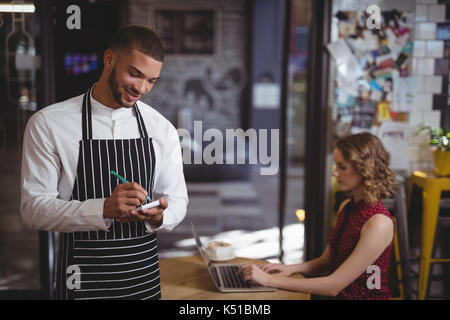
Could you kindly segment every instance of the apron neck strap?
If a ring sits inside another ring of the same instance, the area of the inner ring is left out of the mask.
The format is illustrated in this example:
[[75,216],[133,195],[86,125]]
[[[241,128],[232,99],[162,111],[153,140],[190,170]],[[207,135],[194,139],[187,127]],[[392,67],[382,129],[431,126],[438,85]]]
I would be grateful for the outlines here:
[[146,139],[149,138],[147,130],[142,116],[137,105],[137,103],[135,103],[133,107],[135,111],[136,116],[138,125],[140,131],[141,137]]
[[92,140],[92,120],[91,103],[90,98],[92,90],[95,85],[94,85],[89,88],[89,90],[85,94],[83,98],[82,117],[83,140]]
[[[83,140],[93,140],[92,129],[92,117],[91,94],[95,84],[89,88],[89,89],[85,94],[83,98],[82,115],[82,122]],[[136,102],[133,107],[136,115],[137,123],[139,128],[140,134],[142,138],[148,138],[148,134],[145,125],[144,121]]]

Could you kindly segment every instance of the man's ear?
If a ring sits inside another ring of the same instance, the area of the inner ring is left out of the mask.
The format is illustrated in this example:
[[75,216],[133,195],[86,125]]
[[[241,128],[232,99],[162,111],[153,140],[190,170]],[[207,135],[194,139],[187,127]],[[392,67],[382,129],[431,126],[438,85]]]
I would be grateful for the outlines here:
[[114,64],[116,57],[116,55],[112,49],[108,48],[109,49],[105,50],[103,57],[103,61],[105,68],[111,68]]

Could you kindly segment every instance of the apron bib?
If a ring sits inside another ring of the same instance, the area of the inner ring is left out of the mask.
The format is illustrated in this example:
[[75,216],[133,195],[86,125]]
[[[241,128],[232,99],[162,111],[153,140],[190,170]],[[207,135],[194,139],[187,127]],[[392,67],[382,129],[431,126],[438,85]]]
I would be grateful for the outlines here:
[[[74,232],[61,234],[56,281],[56,299],[161,299],[156,232],[148,232],[144,223],[140,221],[121,223],[114,220],[108,230]],[[109,197],[120,182],[109,173],[112,169],[129,181],[137,182],[147,190],[148,194],[152,199],[154,179],[155,158],[152,140],[148,135],[142,117],[136,104],[133,106],[141,135],[141,139],[107,140],[92,140],[91,89],[84,95],[82,115],[83,138],[80,142],[77,174],[73,189],[71,200],[84,201],[90,199]]]

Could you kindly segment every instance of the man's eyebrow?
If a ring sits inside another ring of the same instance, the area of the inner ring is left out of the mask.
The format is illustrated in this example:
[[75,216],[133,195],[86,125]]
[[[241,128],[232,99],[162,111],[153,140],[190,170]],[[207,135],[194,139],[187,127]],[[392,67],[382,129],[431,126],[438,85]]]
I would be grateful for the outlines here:
[[141,76],[145,76],[139,69],[133,66],[130,66],[130,68],[134,70],[136,72]]
[[[139,74],[140,77],[145,77],[145,74],[141,72],[138,68],[135,67],[130,65],[131,70],[132,69]],[[153,77],[155,78],[151,78],[148,80],[157,80],[161,77]]]

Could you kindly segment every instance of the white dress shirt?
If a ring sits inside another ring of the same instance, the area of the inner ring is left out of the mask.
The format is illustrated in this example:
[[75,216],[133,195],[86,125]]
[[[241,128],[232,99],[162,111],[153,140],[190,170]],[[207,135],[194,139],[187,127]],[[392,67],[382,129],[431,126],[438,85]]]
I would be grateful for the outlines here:
[[[84,201],[70,200],[76,175],[79,150],[79,142],[82,138],[82,127],[81,116],[83,95],[58,103],[54,104],[38,111],[29,120],[24,135],[21,178],[21,213],[27,225],[33,229],[48,230],[63,232],[107,230],[113,221],[103,217],[103,208],[105,199],[91,199]],[[152,139],[156,158],[153,199],[165,198],[168,202],[168,207],[164,212],[162,225],[158,229],[153,229],[146,223],[147,230],[164,230],[170,231],[184,219],[188,202],[179,137],[174,126],[158,112],[143,102],[138,101],[138,106],[145,123],[149,135]],[[101,104],[91,96],[93,139],[132,139],[141,137],[133,108],[112,109]]]

